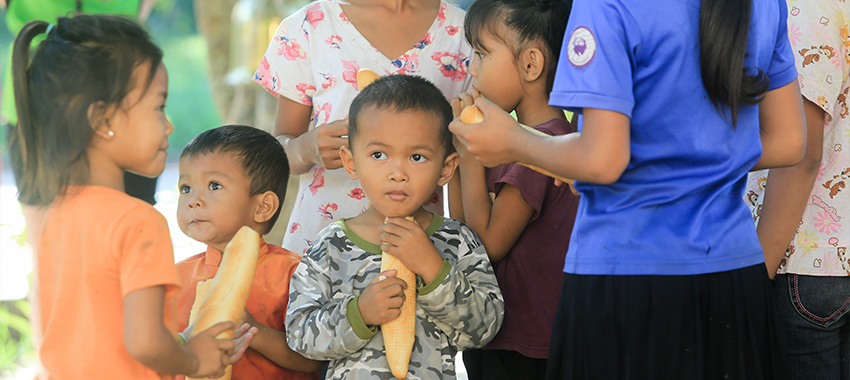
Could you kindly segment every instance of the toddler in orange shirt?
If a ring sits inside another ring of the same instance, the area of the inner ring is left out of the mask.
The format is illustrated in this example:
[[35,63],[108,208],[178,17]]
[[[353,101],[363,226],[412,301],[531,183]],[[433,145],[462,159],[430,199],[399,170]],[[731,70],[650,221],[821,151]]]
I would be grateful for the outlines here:
[[[284,150],[273,136],[261,130],[249,126],[227,125],[204,132],[193,139],[182,151],[179,164],[179,198],[177,216],[179,227],[188,236],[209,246],[206,251],[178,263],[178,270],[183,287],[178,297],[178,323],[180,327],[188,325],[190,311],[194,301],[197,283],[214,277],[221,261],[224,248],[240,228],[246,225],[262,234],[267,233],[277,220],[285,193],[289,170],[287,157]],[[299,255],[262,241],[259,259],[243,319],[258,330],[243,358],[233,366],[233,379],[316,379],[322,362],[307,359],[292,351],[286,344],[284,324],[289,295],[289,284],[291,276],[301,259]]]

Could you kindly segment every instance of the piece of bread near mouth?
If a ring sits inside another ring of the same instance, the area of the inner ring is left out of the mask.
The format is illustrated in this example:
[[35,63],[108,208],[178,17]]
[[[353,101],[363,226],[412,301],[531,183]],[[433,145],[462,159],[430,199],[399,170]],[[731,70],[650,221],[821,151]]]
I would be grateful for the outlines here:
[[[481,122],[484,120],[484,116],[480,109],[474,105],[469,105],[462,109],[459,119],[463,124],[476,124]],[[559,176],[546,170],[536,166],[519,162],[518,164],[522,165],[545,175],[559,180],[567,184],[572,188],[574,180]],[[518,124],[527,131],[539,136],[550,137],[552,136],[528,126],[522,124]]]

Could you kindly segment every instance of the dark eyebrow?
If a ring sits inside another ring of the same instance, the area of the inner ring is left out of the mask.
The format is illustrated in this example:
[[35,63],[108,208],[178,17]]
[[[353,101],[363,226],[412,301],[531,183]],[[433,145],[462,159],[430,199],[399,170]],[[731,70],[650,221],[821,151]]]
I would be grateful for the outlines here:
[[205,172],[202,174],[209,175],[217,175],[226,178],[230,179],[232,177],[229,177],[226,173],[214,170],[212,171]]
[[431,147],[432,146],[426,145],[416,145],[412,148],[419,150],[425,150],[430,152],[434,152],[436,150]]
[[[432,147],[428,145],[421,144],[419,145],[415,145],[412,147],[416,150],[425,150],[431,152],[435,152],[436,150],[432,148]],[[385,143],[381,142],[370,142],[366,144],[366,147],[376,146],[379,147],[386,147],[390,145],[390,144]]]
[[[212,170],[214,171],[209,171],[202,173],[204,176],[215,175],[223,177],[228,179],[232,179],[226,173],[218,171]],[[183,178],[187,176],[188,175],[183,174],[178,177],[178,182],[182,180]]]
[[380,142],[376,142],[372,141],[373,142],[368,142],[366,145],[367,147],[372,146],[384,147],[389,146],[388,144]]

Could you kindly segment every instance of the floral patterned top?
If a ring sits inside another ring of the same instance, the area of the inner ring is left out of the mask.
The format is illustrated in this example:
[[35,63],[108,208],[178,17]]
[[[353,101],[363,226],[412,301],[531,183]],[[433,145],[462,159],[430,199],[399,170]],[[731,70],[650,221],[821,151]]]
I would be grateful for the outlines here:
[[[312,106],[313,112],[309,128],[348,117],[349,105],[359,90],[356,80],[356,72],[362,68],[368,68],[382,75],[396,74],[419,75],[431,80],[449,100],[470,88],[471,78],[467,73],[473,50],[464,38],[463,23],[465,11],[442,1],[437,16],[424,36],[409,50],[399,57],[388,58],[363,37],[347,18],[338,0],[321,0],[310,3],[281,22],[253,78],[275,96],[282,96],[308,106]],[[310,170],[301,176],[299,189],[288,227],[281,246],[296,253],[303,254],[323,227],[343,217],[353,217],[365,210],[369,204],[357,180],[351,180],[343,169],[327,170],[315,164]],[[442,189],[437,188],[428,209],[443,214]]]
[[[845,0],[820,1],[788,0],[789,13],[788,22],[789,39],[795,54],[801,92],[805,98],[819,105],[827,114],[824,127],[823,158],[810,197],[795,238],[787,250],[777,273],[792,273],[822,276],[850,276],[850,206],[850,143],[850,47],[850,11]],[[745,199],[752,208],[754,219],[758,221],[768,171],[750,173]]]

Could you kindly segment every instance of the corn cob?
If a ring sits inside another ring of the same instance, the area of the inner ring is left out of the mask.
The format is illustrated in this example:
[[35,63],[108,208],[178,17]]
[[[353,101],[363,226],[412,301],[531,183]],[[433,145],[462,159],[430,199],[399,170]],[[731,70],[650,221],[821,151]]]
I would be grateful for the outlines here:
[[[408,286],[404,292],[405,300],[400,310],[401,314],[395,319],[381,325],[381,329],[387,358],[393,376],[399,379],[407,378],[409,364],[415,338],[416,314],[416,275],[411,271],[399,260],[386,252],[382,252],[381,272],[393,269],[397,270],[396,276],[406,282]],[[407,216],[407,220],[414,221],[413,217]]]

